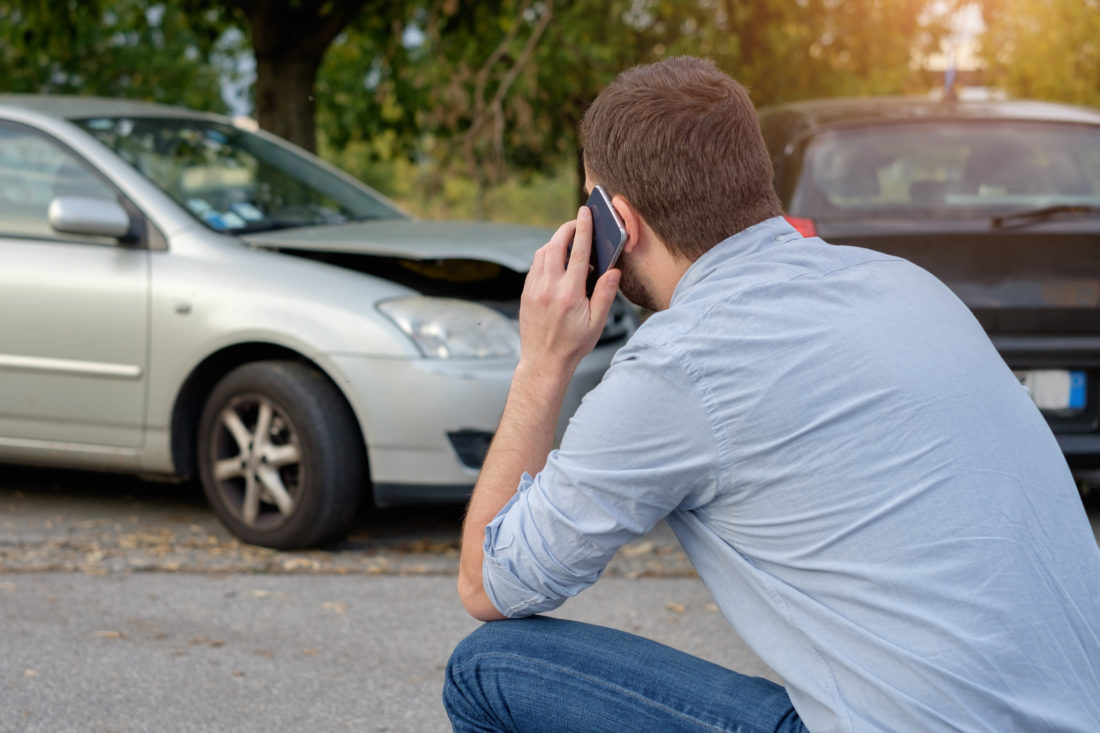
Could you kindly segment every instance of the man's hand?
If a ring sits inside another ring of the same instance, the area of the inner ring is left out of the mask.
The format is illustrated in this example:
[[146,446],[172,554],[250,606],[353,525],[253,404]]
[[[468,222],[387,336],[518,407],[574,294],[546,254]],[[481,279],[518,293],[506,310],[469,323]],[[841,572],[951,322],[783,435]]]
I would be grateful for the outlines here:
[[537,366],[540,372],[554,372],[568,381],[579,362],[596,344],[603,329],[618,286],[620,272],[616,269],[610,270],[599,279],[590,300],[586,297],[585,288],[590,266],[592,231],[591,213],[586,205],[579,210],[577,219],[563,224],[547,244],[537,251],[523,290],[520,314],[521,362]]
[[[619,282],[620,272],[613,268],[598,279],[591,301],[586,296],[585,287],[588,274],[592,224],[588,207],[582,207],[576,221],[565,223],[536,254],[523,291],[520,315],[521,357],[513,376],[504,412],[470,501],[463,529],[458,584],[459,595],[469,614],[484,621],[502,618],[485,591],[482,578],[484,529],[513,495],[524,472],[534,475],[541,470],[553,445],[554,431],[569,383],[580,360],[594,347],[604,326]],[[570,241],[574,243],[567,263],[566,256]]]

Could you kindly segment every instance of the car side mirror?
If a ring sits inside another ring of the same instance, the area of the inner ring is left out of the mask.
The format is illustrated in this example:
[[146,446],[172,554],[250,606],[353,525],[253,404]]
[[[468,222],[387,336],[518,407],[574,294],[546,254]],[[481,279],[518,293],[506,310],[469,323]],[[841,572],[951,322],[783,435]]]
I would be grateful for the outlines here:
[[131,220],[129,215],[117,201],[107,199],[81,196],[60,196],[51,201],[48,210],[48,221],[54,230],[61,233],[89,236],[102,236],[122,239],[131,232]]

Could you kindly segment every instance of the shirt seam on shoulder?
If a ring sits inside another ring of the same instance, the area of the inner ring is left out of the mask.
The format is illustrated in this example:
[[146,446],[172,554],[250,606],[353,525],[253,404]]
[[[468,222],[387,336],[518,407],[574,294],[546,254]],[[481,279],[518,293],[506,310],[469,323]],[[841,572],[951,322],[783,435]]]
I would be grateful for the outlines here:
[[[732,471],[731,458],[729,450],[730,437],[725,427],[716,418],[717,411],[714,407],[714,399],[704,385],[702,380],[689,363],[685,361],[681,352],[664,349],[654,344],[655,348],[667,351],[681,370],[688,378],[692,390],[699,395],[699,400],[708,423],[712,429],[712,437],[714,441],[719,464],[715,472],[714,480],[716,486],[721,486],[721,475],[728,471]],[[695,322],[697,326],[702,317]]]
[[787,279],[787,281],[793,281],[802,279],[821,278],[851,269],[875,263],[898,264],[908,262],[900,258],[887,256],[888,257],[874,257],[865,259],[858,262],[851,263],[822,272],[814,273],[804,272]]

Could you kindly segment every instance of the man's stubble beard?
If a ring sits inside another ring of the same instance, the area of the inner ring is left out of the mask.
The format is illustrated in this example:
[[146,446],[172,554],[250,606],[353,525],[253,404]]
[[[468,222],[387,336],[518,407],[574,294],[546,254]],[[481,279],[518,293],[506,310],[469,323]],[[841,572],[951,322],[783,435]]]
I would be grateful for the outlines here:
[[625,252],[620,258],[616,265],[620,271],[619,289],[628,300],[637,306],[652,311],[660,310],[655,298],[638,272],[633,266],[632,260]]

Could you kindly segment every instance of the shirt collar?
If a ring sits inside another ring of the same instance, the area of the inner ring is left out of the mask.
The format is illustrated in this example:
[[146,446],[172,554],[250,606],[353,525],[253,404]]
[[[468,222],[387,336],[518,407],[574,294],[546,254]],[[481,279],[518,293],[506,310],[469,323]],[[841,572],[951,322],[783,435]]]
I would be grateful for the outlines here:
[[732,261],[742,260],[754,254],[801,237],[799,233],[780,215],[762,221],[743,230],[718,243],[700,257],[689,267],[676,286],[671,301],[672,306],[695,284],[703,280],[720,267],[725,267]]

